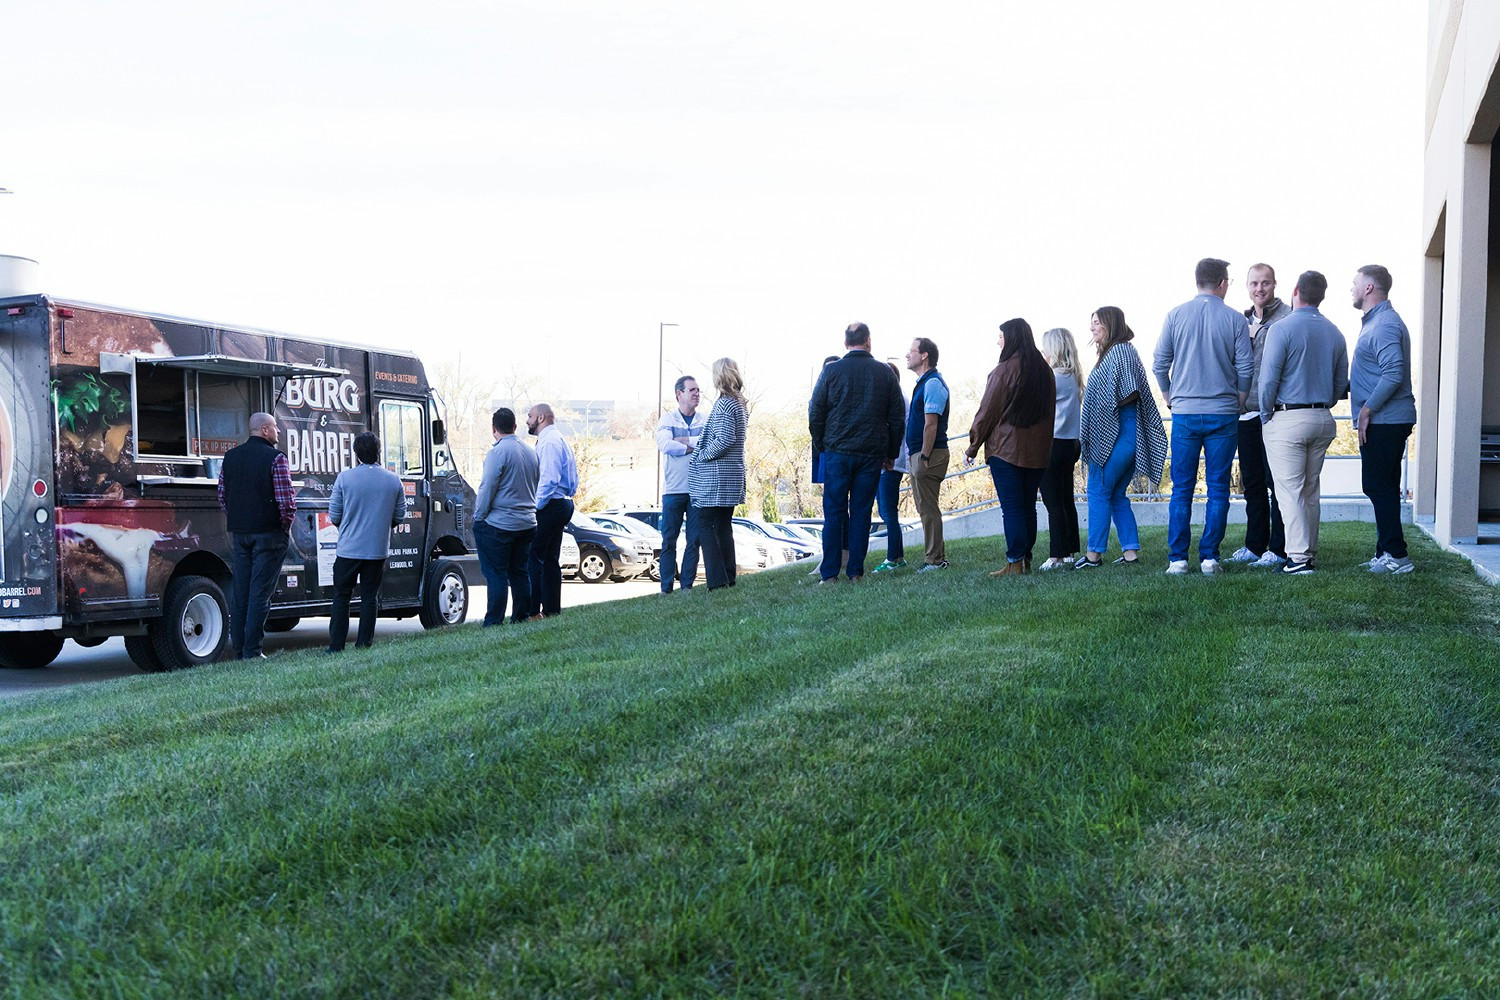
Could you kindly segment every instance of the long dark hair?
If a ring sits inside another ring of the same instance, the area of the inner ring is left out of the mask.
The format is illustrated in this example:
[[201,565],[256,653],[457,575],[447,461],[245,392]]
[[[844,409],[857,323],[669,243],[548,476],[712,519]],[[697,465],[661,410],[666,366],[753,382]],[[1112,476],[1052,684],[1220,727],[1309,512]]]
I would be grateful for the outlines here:
[[1109,333],[1104,345],[1097,347],[1098,358],[1102,359],[1105,353],[1115,344],[1128,342],[1134,339],[1134,333],[1127,324],[1122,310],[1113,306],[1103,306],[1095,310],[1094,314]]
[[1003,364],[1015,356],[1019,363],[1019,384],[1000,416],[1001,422],[1020,428],[1032,427],[1044,418],[1055,397],[1055,378],[1050,367],[1036,346],[1032,329],[1025,319],[1015,318],[1001,324],[1000,328],[1005,338],[999,361]]

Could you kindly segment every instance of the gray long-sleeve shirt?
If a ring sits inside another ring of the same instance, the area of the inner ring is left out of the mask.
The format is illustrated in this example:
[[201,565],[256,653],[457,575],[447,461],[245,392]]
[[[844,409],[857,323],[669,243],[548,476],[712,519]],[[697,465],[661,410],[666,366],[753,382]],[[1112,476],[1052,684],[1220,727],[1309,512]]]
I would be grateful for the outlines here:
[[537,496],[539,477],[539,460],[535,451],[523,443],[518,436],[511,434],[500,438],[486,454],[475,502],[475,517],[500,530],[518,531],[536,527]]
[[1347,394],[1349,385],[1346,341],[1342,333],[1313,306],[1302,306],[1261,334],[1267,340],[1261,365],[1258,407],[1262,424],[1273,420],[1275,405],[1318,404],[1330,407]]
[[1350,374],[1352,411],[1356,417],[1362,407],[1368,406],[1371,411],[1371,422],[1379,424],[1415,424],[1416,410],[1411,377],[1411,347],[1409,330],[1387,300],[1378,304],[1365,313],[1362,328],[1355,346]]
[[389,553],[391,529],[403,521],[407,512],[407,500],[403,484],[397,475],[376,463],[362,463],[340,473],[336,478],[329,504],[329,517],[339,529],[335,554],[347,559],[386,559]]
[[1173,413],[1239,415],[1242,393],[1248,393],[1254,372],[1252,348],[1245,317],[1213,294],[1203,293],[1169,312],[1153,357],[1153,373]]

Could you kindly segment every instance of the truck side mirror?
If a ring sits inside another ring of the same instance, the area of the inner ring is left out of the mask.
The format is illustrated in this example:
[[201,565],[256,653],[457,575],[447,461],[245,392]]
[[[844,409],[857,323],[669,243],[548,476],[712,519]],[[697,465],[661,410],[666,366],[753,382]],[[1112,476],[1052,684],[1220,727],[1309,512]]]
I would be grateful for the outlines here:
[[432,441],[434,445],[441,445],[445,443],[445,430],[443,420],[437,419],[432,422]]

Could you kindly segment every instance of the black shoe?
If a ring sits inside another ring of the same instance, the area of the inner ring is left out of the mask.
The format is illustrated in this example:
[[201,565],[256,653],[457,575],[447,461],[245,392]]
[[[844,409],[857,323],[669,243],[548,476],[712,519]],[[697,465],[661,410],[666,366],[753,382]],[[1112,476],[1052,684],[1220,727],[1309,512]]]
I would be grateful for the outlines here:
[[1098,560],[1091,560],[1086,556],[1081,556],[1074,564],[1074,569],[1092,569],[1101,568],[1103,564],[1102,558]]
[[1130,566],[1137,565],[1140,561],[1139,555],[1133,559],[1129,559],[1122,555],[1122,556],[1113,561],[1113,565],[1123,565]]
[[1311,574],[1315,572],[1313,565],[1311,561],[1303,562],[1294,562],[1289,560],[1281,567],[1280,572],[1287,575],[1298,575]]

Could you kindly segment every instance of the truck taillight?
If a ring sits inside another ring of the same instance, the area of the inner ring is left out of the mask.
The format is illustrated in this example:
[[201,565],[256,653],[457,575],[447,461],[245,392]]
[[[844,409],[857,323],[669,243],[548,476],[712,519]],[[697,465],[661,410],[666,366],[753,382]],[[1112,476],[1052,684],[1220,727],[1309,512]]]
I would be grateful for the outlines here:
[[46,496],[47,490],[46,483],[40,479],[35,479],[32,489],[34,494],[37,498],[42,498]]

